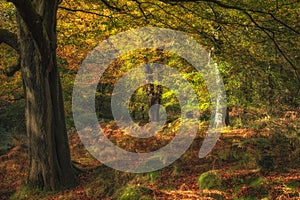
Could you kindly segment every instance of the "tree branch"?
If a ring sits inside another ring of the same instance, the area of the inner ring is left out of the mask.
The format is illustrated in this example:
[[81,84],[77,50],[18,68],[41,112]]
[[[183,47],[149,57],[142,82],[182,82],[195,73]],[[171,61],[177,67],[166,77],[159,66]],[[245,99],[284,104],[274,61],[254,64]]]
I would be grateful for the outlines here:
[[43,59],[47,64],[49,63],[51,55],[51,48],[48,42],[49,38],[46,31],[44,26],[43,25],[42,17],[37,13],[32,4],[30,0],[8,0],[8,1],[13,3],[15,6],[24,23],[25,23],[28,28],[28,29],[37,45]]
[[[17,35],[9,31],[4,29],[0,29],[0,44],[3,43],[7,44],[8,45],[14,49],[18,54],[19,52],[19,47]],[[20,59],[19,59],[17,64],[15,65],[13,65],[5,69],[1,70],[1,72],[5,74],[5,75],[9,77],[13,76],[16,72],[20,70],[21,66],[20,63]]]
[[101,0],[102,3],[106,5],[104,6],[107,6],[109,9],[114,10],[120,12],[124,11],[123,10],[115,6],[110,4],[107,0]]
[[275,16],[273,13],[269,12],[262,11],[260,10],[249,9],[238,7],[240,6],[229,5],[220,1],[216,0],[200,0],[196,1],[190,0],[161,0],[162,2],[167,3],[172,3],[189,2],[202,2],[213,3],[223,8],[236,10],[245,12],[250,12],[262,14],[271,16],[271,18],[272,18],[280,24],[284,26],[295,33],[300,35],[300,31],[299,31],[295,29],[289,25],[285,23],[276,17]]
[[9,31],[4,29],[0,29],[0,44],[3,43],[7,44],[8,45],[18,52],[19,52],[19,48],[17,35]]
[[94,12],[86,10],[78,9],[73,9],[61,6],[57,7],[60,9],[61,9],[71,12],[80,12],[84,13],[91,14],[102,17],[112,18],[111,17],[107,15],[101,14]]
[[147,23],[148,21],[148,17],[145,13],[143,9],[142,4],[141,2],[137,0],[132,0],[137,3],[139,9],[146,21]]
[[293,63],[285,54],[278,43],[277,42],[271,34],[266,30],[269,30],[259,25],[250,14],[246,11],[243,12],[248,16],[252,23],[254,23],[256,26],[257,27],[265,33],[274,44],[276,48],[287,62],[289,63],[295,72],[296,76],[298,80],[299,82],[300,80],[300,76],[299,76],[297,68]]

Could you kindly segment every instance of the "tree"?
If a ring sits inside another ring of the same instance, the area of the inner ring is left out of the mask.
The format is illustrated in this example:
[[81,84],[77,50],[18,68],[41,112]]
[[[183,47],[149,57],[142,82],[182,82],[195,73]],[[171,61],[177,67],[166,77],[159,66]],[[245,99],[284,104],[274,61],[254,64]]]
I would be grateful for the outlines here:
[[150,113],[150,121],[153,121],[158,122],[159,120],[159,105],[161,104],[162,94],[162,85],[156,85],[150,82],[153,82],[153,75],[154,77],[153,71],[149,65],[147,57],[145,57],[145,65],[144,70],[147,81],[147,86],[146,84],[145,89],[147,94],[148,102],[148,106],[150,110],[149,115]]
[[67,135],[66,130],[62,93],[56,58],[57,35],[56,34],[56,17],[59,1],[60,0],[7,0],[15,5],[17,12],[18,35],[16,35],[6,30],[0,30],[0,42],[4,42],[19,52],[21,69],[25,92],[26,102],[26,109],[25,113],[27,133],[29,138],[29,154],[30,164],[28,176],[28,184],[40,188],[54,190],[61,188],[73,186],[76,182],[75,172],[70,161],[70,155]]

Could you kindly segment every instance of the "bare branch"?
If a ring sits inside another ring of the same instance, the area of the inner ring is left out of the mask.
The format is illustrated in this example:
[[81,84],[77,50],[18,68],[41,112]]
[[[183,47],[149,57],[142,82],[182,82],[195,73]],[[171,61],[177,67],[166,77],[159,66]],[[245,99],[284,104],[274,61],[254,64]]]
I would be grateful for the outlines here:
[[104,17],[111,18],[111,16],[106,15],[90,11],[86,10],[78,9],[73,9],[61,6],[60,6],[57,8],[71,12],[79,12],[95,15],[100,17]]
[[296,33],[300,35],[300,32],[297,30],[296,30],[287,24],[277,18],[271,13],[266,13],[269,15],[276,21],[287,28]]

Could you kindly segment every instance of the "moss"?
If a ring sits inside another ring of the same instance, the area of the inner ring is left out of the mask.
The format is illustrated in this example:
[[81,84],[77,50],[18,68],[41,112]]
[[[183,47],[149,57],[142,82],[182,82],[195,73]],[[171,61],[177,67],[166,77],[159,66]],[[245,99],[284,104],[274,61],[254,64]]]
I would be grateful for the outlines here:
[[9,199],[12,200],[28,200],[26,199],[37,200],[44,199],[48,196],[54,193],[46,190],[41,190],[37,188],[35,188],[27,184],[26,184],[23,186],[14,193]]
[[285,183],[288,187],[294,190],[298,190],[296,189],[300,187],[300,179],[296,179],[298,180],[291,180]]
[[202,189],[206,189],[219,188],[221,185],[221,181],[220,177],[219,177],[217,172],[213,171],[209,171],[201,174],[198,179],[199,188],[202,190]]
[[129,186],[124,189],[121,193],[118,199],[121,200],[140,200],[153,199],[147,196],[154,194],[153,193],[152,189],[142,186],[136,185],[132,185],[134,186]]

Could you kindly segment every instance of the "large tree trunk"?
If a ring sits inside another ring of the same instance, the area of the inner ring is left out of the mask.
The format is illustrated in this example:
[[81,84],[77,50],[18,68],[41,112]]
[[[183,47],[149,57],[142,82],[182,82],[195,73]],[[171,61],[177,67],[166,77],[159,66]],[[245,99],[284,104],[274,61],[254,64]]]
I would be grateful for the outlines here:
[[18,11],[18,34],[20,50],[21,66],[22,74],[25,88],[26,102],[26,117],[27,133],[29,137],[29,149],[30,167],[28,177],[28,184],[42,188],[53,190],[72,186],[76,183],[74,171],[71,164],[68,140],[66,132],[65,119],[60,80],[57,68],[56,53],[56,16],[58,1],[54,0],[35,0],[31,1],[27,0],[11,0],[15,5]]

